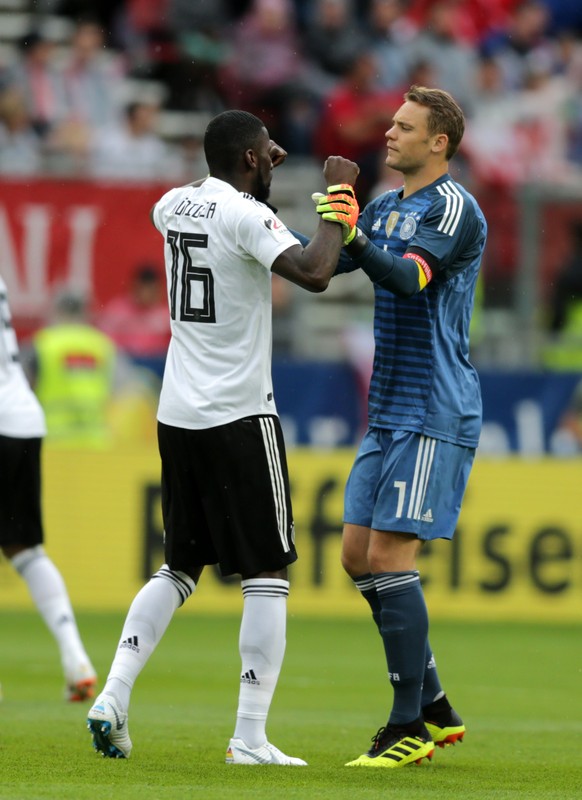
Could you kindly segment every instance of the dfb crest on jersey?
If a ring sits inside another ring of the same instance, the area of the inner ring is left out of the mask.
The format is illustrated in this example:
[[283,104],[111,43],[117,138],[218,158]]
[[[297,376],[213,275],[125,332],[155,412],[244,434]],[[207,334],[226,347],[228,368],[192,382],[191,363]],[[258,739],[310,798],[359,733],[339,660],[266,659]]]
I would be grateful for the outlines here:
[[414,235],[416,231],[417,227],[417,223],[416,219],[412,216],[407,216],[403,222],[400,231],[400,238],[405,241],[411,239]]
[[389,238],[392,234],[395,228],[397,223],[400,216],[400,212],[396,211],[392,211],[389,215],[385,227],[386,236]]

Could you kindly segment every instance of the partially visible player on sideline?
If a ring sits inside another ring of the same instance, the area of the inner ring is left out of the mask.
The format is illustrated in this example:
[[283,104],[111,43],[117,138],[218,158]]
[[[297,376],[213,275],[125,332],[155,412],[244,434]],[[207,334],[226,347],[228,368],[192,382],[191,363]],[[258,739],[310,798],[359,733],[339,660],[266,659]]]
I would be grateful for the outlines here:
[[[271,272],[276,273],[310,291],[324,291],[336,266],[346,225],[322,219],[310,244],[304,248],[267,204],[273,169],[286,154],[271,141],[262,121],[248,112],[233,110],[217,115],[207,126],[203,145],[211,177],[196,184],[168,191],[152,209],[153,223],[163,236],[172,334],[158,409],[158,437],[162,466],[162,506],[165,534],[165,563],[139,592],[130,607],[105,687],[87,717],[95,748],[107,757],[129,757],[132,748],[127,723],[131,692],[136,678],[161,639],[176,609],[193,593],[205,565],[218,563],[223,575],[241,574],[244,601],[239,643],[242,662],[236,728],[227,748],[226,764],[255,764],[304,765],[306,761],[286,755],[267,740],[266,719],[283,661],[286,634],[287,566],[297,559],[284,443],[274,400],[271,373]],[[328,184],[353,184],[360,169],[353,162],[334,156],[326,160],[323,173]],[[355,225],[356,209],[348,227]]]
[[0,459],[1,469],[0,492],[0,549],[26,583],[33,601],[58,645],[65,679],[65,698],[73,702],[93,698],[97,677],[80,637],[70,600],[62,576],[43,548],[44,536],[41,505],[41,444],[46,432],[44,413],[26,378],[19,359],[19,351],[8,302],[6,285],[0,277]]
[[362,268],[375,284],[375,357],[369,391],[368,426],[346,485],[342,558],[343,566],[369,604],[383,640],[393,692],[393,705],[386,724],[374,735],[371,749],[346,766],[399,767],[432,756],[435,743],[442,746],[462,739],[466,729],[441,687],[428,637],[428,617],[416,560],[424,541],[452,538],[480,434],[482,411],[479,377],[469,360],[469,328],[476,286],[488,225],[474,198],[450,176],[447,165],[458,149],[464,130],[464,114],[451,96],[444,91],[414,86],[407,92],[387,134],[387,165],[403,174],[403,188],[386,192],[368,204],[360,216],[354,236],[341,257],[338,272]]

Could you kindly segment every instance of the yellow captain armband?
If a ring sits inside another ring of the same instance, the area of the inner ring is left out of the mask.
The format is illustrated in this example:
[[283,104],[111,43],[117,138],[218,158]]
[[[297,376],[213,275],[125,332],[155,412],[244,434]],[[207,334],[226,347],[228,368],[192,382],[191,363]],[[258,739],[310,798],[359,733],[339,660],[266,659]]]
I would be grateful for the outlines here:
[[417,266],[418,270],[419,289],[423,290],[431,280],[433,276],[432,270],[426,260],[422,258],[419,254],[413,253],[405,253],[403,257],[414,260]]

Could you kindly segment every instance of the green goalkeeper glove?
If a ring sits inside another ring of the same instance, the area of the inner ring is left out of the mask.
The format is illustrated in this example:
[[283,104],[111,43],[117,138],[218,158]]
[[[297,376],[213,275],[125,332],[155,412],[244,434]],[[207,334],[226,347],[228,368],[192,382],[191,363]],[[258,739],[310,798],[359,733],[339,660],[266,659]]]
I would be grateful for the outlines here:
[[349,244],[354,238],[357,232],[356,225],[359,214],[359,207],[354,192],[353,187],[348,184],[341,184],[327,187],[328,194],[318,193],[312,194],[312,199],[316,205],[316,211],[325,220],[341,224],[343,228],[343,246]]

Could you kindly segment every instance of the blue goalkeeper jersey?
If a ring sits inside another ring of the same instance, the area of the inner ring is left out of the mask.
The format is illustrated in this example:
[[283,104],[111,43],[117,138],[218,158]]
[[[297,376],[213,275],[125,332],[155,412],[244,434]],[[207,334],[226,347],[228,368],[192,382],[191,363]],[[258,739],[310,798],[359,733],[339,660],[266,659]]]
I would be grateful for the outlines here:
[[[402,198],[402,190],[389,191],[369,203],[359,218],[358,226],[377,247],[401,257],[408,249],[424,252],[431,266],[433,277],[426,287],[410,298],[403,299],[375,284],[374,340],[375,352],[368,401],[369,426],[415,432],[463,446],[476,447],[479,439],[482,416],[481,390],[477,373],[469,360],[469,329],[478,275],[487,233],[486,221],[474,198],[447,174],[406,198]],[[344,252],[337,272],[348,272],[358,267]]]

